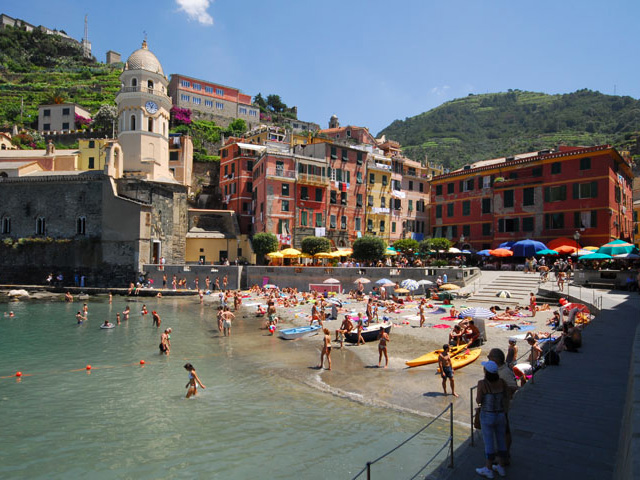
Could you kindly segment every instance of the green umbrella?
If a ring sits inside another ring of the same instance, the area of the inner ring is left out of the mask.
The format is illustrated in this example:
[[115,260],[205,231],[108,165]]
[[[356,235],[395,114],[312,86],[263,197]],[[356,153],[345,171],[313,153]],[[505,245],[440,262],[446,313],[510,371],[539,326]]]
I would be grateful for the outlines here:
[[638,253],[638,249],[633,244],[626,242],[622,240],[615,240],[604,245],[600,247],[597,251],[597,253],[605,254],[613,256],[614,255],[629,253]]
[[548,249],[544,249],[536,252],[535,255],[558,255],[558,252],[554,250]]
[[585,255],[578,257],[578,260],[596,260],[601,259],[599,260],[606,259],[612,259],[612,256],[603,253],[599,253],[598,252],[587,255]]

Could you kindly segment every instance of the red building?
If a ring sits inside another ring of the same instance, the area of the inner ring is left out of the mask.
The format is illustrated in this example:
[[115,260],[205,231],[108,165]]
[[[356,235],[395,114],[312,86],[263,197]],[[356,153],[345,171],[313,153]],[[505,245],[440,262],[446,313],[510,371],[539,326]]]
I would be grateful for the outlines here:
[[434,177],[431,183],[431,232],[434,237],[446,237],[458,243],[460,247],[480,249],[493,248],[505,241],[532,238],[545,242],[558,237],[573,237],[578,231],[581,244],[598,246],[616,238],[632,240],[632,173],[629,163],[610,145],[591,147],[561,147],[557,150],[528,153],[505,158],[482,161],[450,173]]

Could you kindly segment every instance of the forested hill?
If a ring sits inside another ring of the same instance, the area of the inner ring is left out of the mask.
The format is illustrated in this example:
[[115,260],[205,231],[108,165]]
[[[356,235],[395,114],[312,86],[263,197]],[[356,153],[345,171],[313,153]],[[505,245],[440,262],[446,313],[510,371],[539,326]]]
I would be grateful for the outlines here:
[[115,95],[120,86],[119,75],[122,66],[109,66],[98,63],[93,59],[85,59],[80,44],[66,40],[56,35],[48,35],[36,29],[32,32],[10,27],[0,31],[0,126],[9,126],[20,122],[22,109],[22,116],[25,126],[35,127],[37,123],[37,110],[39,104],[70,102],[77,103],[95,113],[102,104],[114,104]]
[[561,144],[588,146],[607,143],[623,149],[636,149],[636,133],[640,131],[640,101],[629,97],[607,95],[584,89],[573,93],[557,95],[513,90],[503,93],[473,95],[447,102],[436,108],[405,120],[396,120],[378,134],[401,143],[407,156],[416,160],[423,160],[427,154],[430,161],[448,167],[459,167],[470,162],[555,147]]

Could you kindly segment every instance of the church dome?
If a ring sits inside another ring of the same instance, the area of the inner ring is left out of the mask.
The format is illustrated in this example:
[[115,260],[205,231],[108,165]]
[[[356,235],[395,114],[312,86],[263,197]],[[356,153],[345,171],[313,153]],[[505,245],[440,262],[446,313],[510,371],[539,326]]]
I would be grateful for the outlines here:
[[140,69],[150,71],[164,76],[162,67],[156,56],[148,49],[146,39],[143,43],[141,48],[133,52],[127,60],[125,66],[125,70],[136,70]]

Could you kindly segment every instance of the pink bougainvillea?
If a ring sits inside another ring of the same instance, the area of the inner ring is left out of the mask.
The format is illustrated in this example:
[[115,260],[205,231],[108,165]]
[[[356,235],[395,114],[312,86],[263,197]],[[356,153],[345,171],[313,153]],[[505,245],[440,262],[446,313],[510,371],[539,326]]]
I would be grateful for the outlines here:
[[89,118],[84,117],[76,113],[75,116],[75,123],[77,127],[89,126],[91,123],[91,119]]
[[175,124],[180,124],[189,125],[191,122],[191,115],[192,113],[190,109],[182,108],[173,106],[170,112]]

